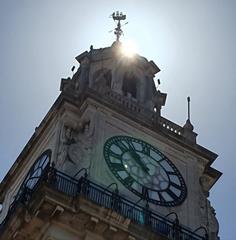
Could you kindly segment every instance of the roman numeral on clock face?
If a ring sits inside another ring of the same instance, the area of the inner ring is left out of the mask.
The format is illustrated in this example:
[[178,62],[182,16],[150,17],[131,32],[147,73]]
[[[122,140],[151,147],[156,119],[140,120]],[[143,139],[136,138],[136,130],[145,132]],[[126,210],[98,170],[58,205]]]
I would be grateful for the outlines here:
[[132,142],[131,141],[127,141],[121,140],[123,141],[117,141],[115,144],[120,148],[122,152],[133,151],[135,151],[135,148]]
[[124,183],[128,186],[130,186],[134,183],[134,179],[130,176],[126,177],[124,180],[123,178]]
[[171,181],[170,180],[170,185],[179,190],[183,189],[182,188],[180,185],[178,185],[175,183]]
[[146,145],[142,145],[142,152],[146,155],[150,156],[150,148],[147,146]]
[[128,141],[126,142],[129,147],[129,150],[131,150],[135,151],[136,150],[132,142],[133,141]]
[[112,151],[113,150],[109,150],[109,155],[117,159],[121,159],[121,155]]
[[121,163],[110,163],[112,169],[116,170],[117,171],[125,171],[125,168],[123,164]]
[[169,189],[167,189],[166,192],[173,200],[179,199],[178,198],[175,194],[176,193],[174,193]]

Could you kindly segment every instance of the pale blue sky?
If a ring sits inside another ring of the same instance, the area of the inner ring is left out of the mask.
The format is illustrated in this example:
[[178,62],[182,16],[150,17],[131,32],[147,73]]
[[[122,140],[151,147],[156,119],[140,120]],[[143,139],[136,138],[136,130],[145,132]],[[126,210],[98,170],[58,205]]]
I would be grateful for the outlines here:
[[222,240],[234,240],[235,228],[235,200],[236,196],[235,187],[236,178],[235,171],[235,159],[236,111],[234,106],[236,98],[236,68],[235,64],[236,52],[236,1],[224,0],[161,0],[123,0],[117,1],[43,0],[39,1],[33,0],[0,0],[0,80],[1,85],[0,104],[1,119],[0,130],[0,179],[2,179],[44,116],[59,94],[60,78],[71,76],[70,68],[74,65],[78,66],[73,58],[89,48],[91,44],[96,48],[108,46],[112,44],[114,37],[112,33],[107,33],[115,26],[109,15],[116,10],[120,10],[127,14],[129,24],[124,27],[125,39],[132,39],[138,44],[140,54],[155,62],[162,70],[157,78],[161,78],[161,90],[168,93],[167,102],[163,112],[164,116],[181,125],[186,121],[186,96],[191,95],[192,122],[198,135],[198,143],[220,155],[213,166],[224,173],[211,192],[211,200],[220,223],[220,235]]

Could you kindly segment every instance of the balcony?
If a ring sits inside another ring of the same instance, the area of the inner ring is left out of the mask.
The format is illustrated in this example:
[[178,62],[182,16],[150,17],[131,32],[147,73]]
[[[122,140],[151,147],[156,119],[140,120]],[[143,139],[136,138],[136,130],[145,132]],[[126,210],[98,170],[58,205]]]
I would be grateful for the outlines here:
[[133,223],[150,231],[157,235],[162,239],[177,240],[208,240],[207,232],[203,237],[179,224],[178,219],[176,221],[172,221],[149,210],[148,203],[145,208],[138,205],[119,195],[118,191],[111,191],[108,189],[100,186],[92,181],[88,180],[86,176],[82,177],[78,180],[58,171],[54,168],[48,167],[38,179],[36,179],[36,183],[32,189],[27,188],[21,189],[9,209],[7,216],[0,226],[0,233],[4,231],[5,227],[15,213],[15,212],[20,205],[28,206],[33,201],[35,194],[42,185],[46,185],[48,188],[67,196],[74,198],[79,197],[94,204],[115,212],[119,215]]

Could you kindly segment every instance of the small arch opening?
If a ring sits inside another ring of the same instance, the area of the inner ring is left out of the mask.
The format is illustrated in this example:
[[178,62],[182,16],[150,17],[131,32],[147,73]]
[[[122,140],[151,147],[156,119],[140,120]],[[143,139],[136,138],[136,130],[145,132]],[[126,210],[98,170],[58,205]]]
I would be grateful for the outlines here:
[[136,98],[137,96],[137,78],[133,75],[135,74],[126,72],[124,75],[122,89],[124,95],[128,97],[131,97]]
[[93,74],[93,80],[95,88],[106,86],[111,88],[112,77],[112,73],[110,69],[103,68],[98,70]]
[[104,73],[105,83],[106,86],[111,88],[112,75],[111,70],[108,70]]

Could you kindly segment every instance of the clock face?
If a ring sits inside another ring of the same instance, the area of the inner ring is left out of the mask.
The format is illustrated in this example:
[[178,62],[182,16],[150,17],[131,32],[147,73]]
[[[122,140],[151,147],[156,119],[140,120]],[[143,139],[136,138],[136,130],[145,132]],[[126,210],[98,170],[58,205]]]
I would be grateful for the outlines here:
[[183,178],[178,170],[172,162],[163,154],[157,149],[151,145],[139,139],[126,136],[114,136],[107,140],[104,146],[104,157],[111,171],[121,183],[131,191],[140,197],[145,198],[152,203],[165,206],[174,206],[183,202],[186,196],[187,190]]
[[36,160],[32,167],[31,167],[22,184],[17,194],[16,199],[21,195],[25,188],[32,190],[36,185],[40,179],[44,170],[48,165],[50,161],[51,155],[51,150],[47,150],[39,156]]

